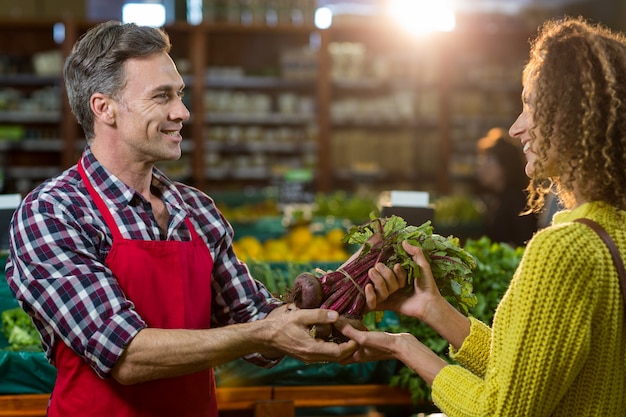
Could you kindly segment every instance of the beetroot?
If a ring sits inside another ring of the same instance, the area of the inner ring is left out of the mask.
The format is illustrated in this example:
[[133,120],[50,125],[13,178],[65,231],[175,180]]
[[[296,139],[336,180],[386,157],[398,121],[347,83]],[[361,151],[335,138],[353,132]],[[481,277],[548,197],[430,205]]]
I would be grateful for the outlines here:
[[297,276],[295,280],[292,288],[286,298],[286,301],[294,303],[298,308],[317,308],[321,305],[323,297],[322,290],[322,286],[320,280],[313,273],[305,272]]

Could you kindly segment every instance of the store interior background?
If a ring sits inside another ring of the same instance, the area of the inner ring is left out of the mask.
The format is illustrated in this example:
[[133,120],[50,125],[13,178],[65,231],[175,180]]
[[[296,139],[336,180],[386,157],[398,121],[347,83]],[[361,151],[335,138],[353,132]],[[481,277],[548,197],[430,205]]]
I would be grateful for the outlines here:
[[[521,110],[521,72],[529,50],[529,40],[544,19],[566,15],[582,16],[626,32],[626,0],[405,0],[397,21],[387,8],[393,0],[166,0],[141,2],[165,12],[160,17],[173,43],[172,55],[186,83],[185,101],[193,116],[183,127],[182,158],[159,165],[170,177],[198,187],[213,197],[235,230],[235,252],[249,264],[254,276],[276,294],[283,294],[297,274],[313,266],[329,270],[338,267],[349,255],[342,239],[349,226],[366,221],[369,215],[389,204],[391,191],[415,191],[396,210],[420,201],[420,205],[401,212],[413,224],[433,218],[436,234],[456,236],[487,267],[476,269],[475,292],[483,298],[472,315],[488,323],[523,252],[481,240],[484,212],[475,193],[476,142],[494,127],[509,128]],[[75,164],[86,142],[67,104],[61,77],[62,62],[79,36],[99,21],[122,20],[125,0],[0,0],[0,194],[23,196],[46,179]],[[352,373],[325,365],[322,373],[317,367],[285,361],[274,373],[258,371],[239,361],[221,368],[220,386],[275,385],[279,370],[293,368],[279,377],[285,385],[343,383],[386,384],[397,367],[355,368]],[[39,351],[25,358],[36,358],[34,378],[21,378],[23,392],[41,392],[39,415],[43,415],[55,374]],[[398,386],[411,389],[411,395],[423,401],[429,397],[428,386],[405,373]],[[415,334],[444,357],[448,346],[430,333]],[[413,405],[410,398],[368,394],[369,398],[384,404]],[[334,392],[332,398],[355,404],[353,390]],[[315,21],[319,9],[333,12],[330,20]],[[0,233],[0,260],[6,260],[5,235]],[[3,224],[8,231],[9,214],[0,206]],[[306,404],[312,395],[304,390],[298,392]],[[42,368],[51,376],[42,389]],[[221,417],[250,415],[237,410]],[[419,410],[434,411],[428,401]]]
[[[508,128],[520,112],[521,70],[528,55],[529,41],[539,24],[549,17],[578,14],[620,30],[626,29],[626,2],[609,0],[492,0],[406,1],[395,17],[389,13],[393,0],[166,0],[133,2],[162,8],[161,22],[173,41],[172,54],[187,84],[185,99],[193,115],[182,131],[185,138],[182,159],[159,165],[172,177],[198,187],[226,202],[234,194],[239,202],[263,202],[241,216],[264,215],[265,199],[276,198],[284,206],[313,203],[319,194],[345,193],[355,199],[373,199],[379,206],[390,190],[427,191],[431,201],[457,197],[471,199],[475,186],[475,143],[493,127]],[[62,62],[76,39],[94,23],[111,19],[122,20],[127,0],[22,0],[0,3],[0,192],[25,194],[42,181],[75,163],[84,145],[82,133],[67,106],[60,75]],[[451,208],[449,216],[462,217],[474,209]],[[330,9],[333,20],[315,20]]]

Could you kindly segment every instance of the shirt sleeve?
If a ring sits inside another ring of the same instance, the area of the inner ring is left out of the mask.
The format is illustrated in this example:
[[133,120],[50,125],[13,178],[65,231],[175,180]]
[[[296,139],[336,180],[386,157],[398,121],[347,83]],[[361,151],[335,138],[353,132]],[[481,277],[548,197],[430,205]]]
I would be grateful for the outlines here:
[[128,343],[146,325],[134,310],[132,304],[125,298],[112,273],[104,264],[98,250],[100,244],[105,238],[102,232],[94,227],[91,216],[75,208],[81,205],[63,198],[54,198],[49,194],[41,194],[37,197],[29,198],[16,212],[11,228],[11,249],[6,271],[9,286],[24,309],[32,316],[34,324],[40,332],[44,349],[51,363],[54,345],[63,342],[87,362],[100,377],[107,377]]
[[264,318],[275,308],[282,304],[281,300],[275,299],[262,283],[252,277],[246,264],[237,258],[233,250],[231,236],[226,236],[216,250],[217,256],[214,260],[213,281],[212,289],[215,295],[214,300],[216,304],[213,310],[214,315],[213,320],[216,325],[221,326],[231,324],[249,322]]
[[580,279],[593,275],[592,249],[584,248],[584,240],[562,230],[546,230],[537,234],[528,246],[512,281],[495,314],[490,345],[486,344],[486,332],[480,337],[475,322],[470,336],[454,356],[467,366],[448,365],[436,376],[432,386],[432,399],[444,413],[456,416],[528,416],[551,415],[585,362],[592,346],[591,323],[597,295],[592,286],[593,279]]

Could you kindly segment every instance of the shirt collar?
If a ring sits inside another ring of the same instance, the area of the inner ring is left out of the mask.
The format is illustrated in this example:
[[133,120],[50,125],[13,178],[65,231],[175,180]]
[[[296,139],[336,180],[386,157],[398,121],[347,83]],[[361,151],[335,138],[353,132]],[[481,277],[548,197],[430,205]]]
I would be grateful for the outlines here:
[[[139,202],[145,202],[144,197],[131,187],[130,187],[109,171],[99,162],[93,154],[88,145],[83,152],[82,163],[86,173],[95,189],[99,192],[103,199],[110,208],[121,209],[131,204],[135,205]],[[154,166],[153,171],[152,186],[159,190],[167,204],[179,209],[184,207],[183,200],[175,185],[166,175]]]

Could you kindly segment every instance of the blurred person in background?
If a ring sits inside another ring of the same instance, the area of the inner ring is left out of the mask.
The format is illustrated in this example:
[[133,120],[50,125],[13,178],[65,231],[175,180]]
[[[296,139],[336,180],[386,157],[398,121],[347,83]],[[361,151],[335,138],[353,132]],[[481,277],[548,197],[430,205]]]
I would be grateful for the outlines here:
[[[626,89],[626,36],[599,25],[590,24],[580,17],[546,21],[532,45],[530,59],[523,72],[522,112],[510,128],[511,136],[521,141],[526,159],[525,173],[531,178],[528,205],[536,213],[544,209],[546,194],[554,190],[564,209],[555,214],[551,225],[535,233],[525,248],[522,259],[495,313],[492,326],[462,314],[441,295],[434,281],[430,266],[421,249],[404,242],[404,246],[419,266],[423,276],[415,280],[412,291],[396,291],[381,307],[421,320],[450,343],[450,356],[457,363],[448,363],[409,333],[363,332],[345,324],[343,333],[361,344],[356,356],[362,360],[397,358],[411,368],[431,386],[432,400],[447,417],[489,416],[494,417],[572,417],[623,416],[626,409],[626,353],[625,289],[620,283],[619,265],[626,255]],[[610,235],[619,252],[615,263],[607,246],[595,231],[583,222],[594,222]],[[375,269],[381,274],[396,274],[399,281],[407,278],[398,264],[393,271],[379,263]]]
[[489,129],[488,134],[477,142],[477,159],[476,172],[478,192],[486,207],[484,219],[484,234],[494,242],[507,243],[513,246],[522,246],[526,244],[538,227],[536,214],[522,214],[526,207],[527,201],[527,194],[525,190],[528,186],[529,180],[524,171],[524,158],[519,141],[512,139],[504,129],[498,128]]

